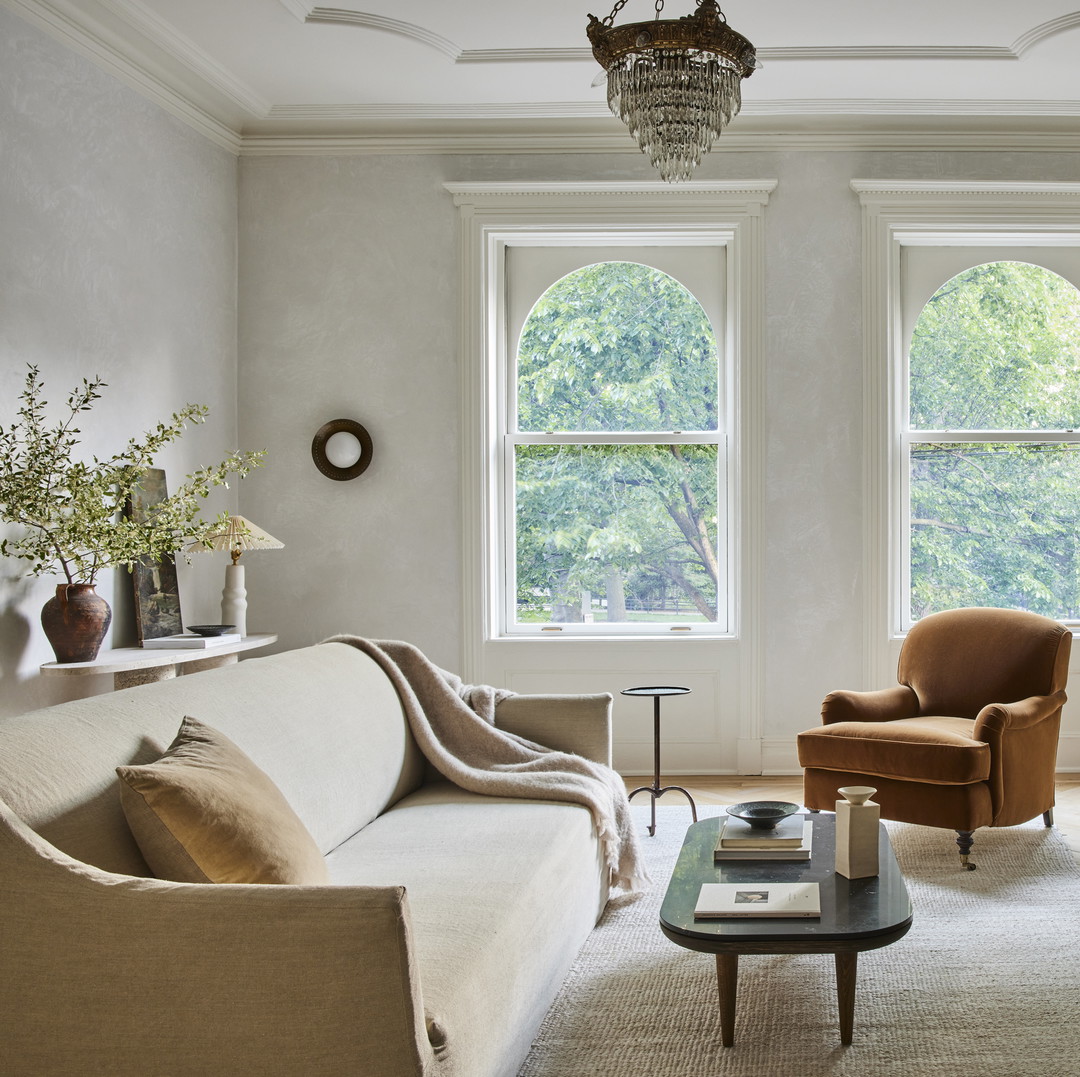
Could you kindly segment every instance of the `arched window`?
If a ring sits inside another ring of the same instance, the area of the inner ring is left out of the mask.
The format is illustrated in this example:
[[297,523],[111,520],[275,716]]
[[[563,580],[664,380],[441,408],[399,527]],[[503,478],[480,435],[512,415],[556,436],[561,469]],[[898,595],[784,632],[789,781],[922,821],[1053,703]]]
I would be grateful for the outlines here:
[[1069,280],[1038,264],[1002,260],[975,265],[942,284],[923,307],[913,326],[907,365],[907,417],[903,437],[907,458],[909,616],[911,621],[934,611],[968,606],[1018,607],[1069,621],[1080,617],[1080,292]]
[[636,626],[716,624],[723,576],[719,546],[721,425],[718,345],[710,319],[694,294],[670,274],[639,262],[614,260],[585,265],[559,278],[536,300],[522,326],[513,367],[505,467],[512,479],[513,499],[508,618],[510,631],[543,631],[545,626],[596,625],[612,631]]

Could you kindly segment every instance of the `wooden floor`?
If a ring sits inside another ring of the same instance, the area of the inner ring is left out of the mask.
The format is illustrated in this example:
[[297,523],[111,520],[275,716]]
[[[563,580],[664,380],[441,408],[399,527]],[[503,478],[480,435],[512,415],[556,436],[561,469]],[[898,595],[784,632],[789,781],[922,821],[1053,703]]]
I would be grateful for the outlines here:
[[[686,788],[697,804],[724,805],[753,800],[783,800],[801,803],[802,793],[801,780],[796,776],[767,777],[761,776],[728,777],[706,776],[661,777],[661,787],[672,784]],[[1080,864],[1080,775],[1059,775],[1056,788],[1055,825],[1067,840]],[[651,776],[639,776],[623,776],[628,791],[651,784]],[[677,793],[671,793],[660,799],[659,804],[686,804],[686,799]],[[650,801],[647,795],[639,794],[633,802],[647,805]],[[976,832],[976,851],[978,839]]]

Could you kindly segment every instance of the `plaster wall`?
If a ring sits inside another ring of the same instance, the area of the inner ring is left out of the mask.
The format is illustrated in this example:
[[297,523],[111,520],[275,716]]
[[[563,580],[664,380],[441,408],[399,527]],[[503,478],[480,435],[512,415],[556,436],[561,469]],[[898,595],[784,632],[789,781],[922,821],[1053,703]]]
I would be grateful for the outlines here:
[[[236,159],[52,39],[0,7],[0,426],[13,421],[29,363],[39,366],[52,416],[59,422],[67,394],[85,378],[101,375],[109,385],[94,410],[80,417],[85,451],[107,457],[190,401],[209,405],[211,415],[158,458],[172,489],[197,466],[217,461],[236,444]],[[39,626],[39,611],[59,579],[24,577],[28,562],[0,558],[0,715],[13,714],[75,694],[111,689],[111,677],[42,679],[37,666],[54,658]],[[182,608],[186,618],[217,621],[225,555],[206,555],[179,569]],[[114,619],[105,646],[131,645],[136,640],[130,577],[123,570],[100,575],[98,590],[113,605]],[[234,504],[235,489],[215,499],[212,513]]]
[[[260,157],[241,159],[240,426],[242,442],[269,446],[275,464],[245,488],[245,506],[288,546],[260,573],[259,626],[281,633],[283,646],[296,646],[338,631],[412,640],[447,668],[461,669],[459,506],[463,488],[459,462],[458,239],[456,213],[444,182],[653,180],[646,162],[634,156],[506,156]],[[792,152],[724,154],[722,144],[701,167],[699,179],[778,179],[766,210],[764,402],[760,415],[744,416],[748,436],[762,436],[762,483],[746,495],[761,505],[761,654],[751,655],[744,640],[721,645],[715,705],[665,718],[665,770],[730,772],[735,765],[729,737],[712,737],[717,710],[728,726],[745,718],[732,706],[749,671],[759,669],[761,768],[795,771],[794,733],[817,722],[821,698],[834,687],[863,687],[868,648],[885,646],[864,624],[862,454],[876,431],[863,429],[861,215],[850,179],[1069,180],[1075,176],[1075,156],[1062,154]],[[596,679],[583,645],[551,643],[543,660],[507,659],[507,682],[531,690],[617,690],[634,682],[633,671],[679,669],[674,644],[646,656],[638,643],[627,672]],[[359,419],[375,437],[375,462],[361,479],[337,484],[318,474],[310,459],[310,440],[321,423],[338,417]],[[639,703],[616,696],[616,764],[629,771],[651,769],[651,723]]]

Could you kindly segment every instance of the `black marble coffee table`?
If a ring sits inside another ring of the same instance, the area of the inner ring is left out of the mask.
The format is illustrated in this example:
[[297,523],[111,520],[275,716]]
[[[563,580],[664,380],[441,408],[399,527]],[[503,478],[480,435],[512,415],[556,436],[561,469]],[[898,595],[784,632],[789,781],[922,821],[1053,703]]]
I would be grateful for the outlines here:
[[[720,818],[714,817],[690,825],[660,912],[660,928],[669,939],[682,947],[716,955],[723,1046],[733,1046],[739,956],[745,954],[834,954],[842,1044],[852,1043],[857,953],[886,946],[905,936],[912,923],[911,902],[884,825],[879,828],[879,876],[851,881],[834,873],[835,818],[832,814],[811,815],[814,829],[811,861],[746,861],[713,863]],[[695,920],[694,909],[702,882],[761,883],[815,881],[820,885],[821,918]]]

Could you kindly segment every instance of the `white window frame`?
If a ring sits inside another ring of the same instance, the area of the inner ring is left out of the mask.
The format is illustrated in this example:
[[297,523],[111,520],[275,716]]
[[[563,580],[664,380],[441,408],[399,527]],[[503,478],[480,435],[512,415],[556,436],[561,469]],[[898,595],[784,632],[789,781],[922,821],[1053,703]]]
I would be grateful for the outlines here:
[[[739,451],[738,416],[750,393],[759,394],[761,311],[763,284],[763,210],[775,180],[668,185],[656,183],[608,184],[446,184],[460,212],[462,264],[463,482],[463,608],[465,615],[465,670],[479,668],[479,652],[487,641],[507,639],[498,575],[505,517],[499,507],[505,497],[506,472],[499,411],[505,388],[505,253],[508,245],[551,245],[553,239],[588,246],[722,244],[727,248],[727,325],[713,327],[724,336],[723,350],[731,364],[728,503],[743,508],[740,495],[749,477],[748,468],[760,467],[759,453]],[[731,604],[726,635],[734,632],[747,597],[737,583],[743,572],[731,571],[727,599]],[[748,556],[743,514],[730,526],[729,564]]]
[[864,520],[864,571],[869,645],[866,660],[866,684],[884,684],[895,671],[896,651],[909,626],[905,623],[909,516],[907,462],[907,424],[906,347],[902,329],[901,259],[904,246],[1056,247],[1080,245],[1080,183],[935,183],[853,180],[851,186],[860,198],[863,213],[864,401],[865,444],[863,477],[866,512]]
[[[497,570],[502,596],[495,634],[502,638],[558,633],[580,636],[630,637],[655,635],[659,631],[681,632],[693,635],[728,635],[732,616],[728,531],[731,512],[728,433],[733,420],[730,390],[732,363],[727,351],[729,334],[724,332],[728,320],[725,311],[727,296],[701,297],[691,288],[691,294],[716,310],[713,326],[720,355],[718,377],[718,429],[704,432],[572,432],[558,433],[524,432],[516,428],[517,386],[514,376],[516,341],[508,318],[500,321],[501,347],[498,376],[501,381],[497,416],[500,451],[499,504],[495,509],[504,526]],[[638,622],[579,624],[522,624],[517,621],[516,592],[516,517],[515,460],[517,447],[529,445],[661,445],[714,445],[717,450],[717,556],[722,572],[718,585],[718,606],[716,623],[676,622],[662,625]],[[649,246],[662,251],[665,257],[648,262],[665,261],[677,256],[671,248],[699,247],[724,248],[726,262],[727,241],[697,236],[679,243],[643,244],[624,234],[614,235],[602,247],[583,243],[580,234],[547,233],[540,239],[534,236],[506,242],[518,251],[524,247],[569,247],[586,252],[583,265],[616,260],[619,248],[627,250],[630,261],[646,260]],[[726,268],[718,274],[727,280]]]

